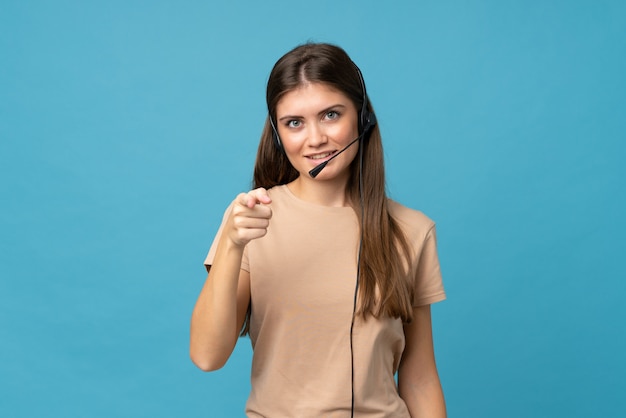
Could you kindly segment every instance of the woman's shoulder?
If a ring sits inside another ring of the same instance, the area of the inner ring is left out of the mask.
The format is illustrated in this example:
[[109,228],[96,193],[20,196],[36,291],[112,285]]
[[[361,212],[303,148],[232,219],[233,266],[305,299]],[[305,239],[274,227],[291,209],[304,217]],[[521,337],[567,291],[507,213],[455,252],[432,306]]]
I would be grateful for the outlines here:
[[435,222],[425,214],[418,210],[410,208],[398,202],[388,198],[388,206],[390,215],[396,220],[405,231],[411,235],[417,234],[420,235],[425,235],[435,226]]
[[270,197],[275,196],[277,197],[284,196],[287,191],[288,190],[284,190],[287,188],[286,184],[280,184],[267,189],[267,191],[270,196]]
[[267,189],[268,194],[271,199],[274,205],[283,203],[291,199],[291,192],[288,190],[287,185],[283,184],[281,185],[277,185]]

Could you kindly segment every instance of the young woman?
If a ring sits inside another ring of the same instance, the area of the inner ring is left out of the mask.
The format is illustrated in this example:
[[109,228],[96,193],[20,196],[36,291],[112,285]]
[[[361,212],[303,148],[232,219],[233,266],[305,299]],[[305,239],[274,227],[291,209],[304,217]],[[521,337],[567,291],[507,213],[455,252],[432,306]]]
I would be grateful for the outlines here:
[[341,48],[327,44],[304,44],[285,54],[274,66],[267,85],[268,118],[260,141],[254,173],[254,190],[238,195],[228,208],[205,262],[209,274],[192,314],[190,354],[194,364],[206,371],[222,368],[232,352],[239,335],[249,334],[254,350],[251,379],[251,392],[245,409],[249,417],[445,417],[445,404],[433,354],[430,304],[445,299],[437,255],[434,223],[420,212],[402,206],[386,197],[381,138],[359,69]]

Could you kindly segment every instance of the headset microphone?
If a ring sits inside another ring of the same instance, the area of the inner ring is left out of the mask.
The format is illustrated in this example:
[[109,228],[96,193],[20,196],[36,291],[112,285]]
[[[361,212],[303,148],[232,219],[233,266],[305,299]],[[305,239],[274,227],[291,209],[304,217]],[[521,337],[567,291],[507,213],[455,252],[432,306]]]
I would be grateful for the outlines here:
[[355,139],[349,143],[349,144],[326,161],[318,165],[309,171],[309,175],[314,178],[324,169],[326,165],[336,157],[342,153],[360,139],[362,139],[367,132],[376,124],[376,117],[373,113],[369,113],[368,118],[362,130],[362,133]]
[[318,165],[311,170],[309,171],[309,175],[313,178],[314,178],[324,169],[326,165],[336,157],[342,153],[346,150],[357,141],[362,138],[362,134],[352,141],[345,147],[340,151],[333,155],[331,158],[324,162]]

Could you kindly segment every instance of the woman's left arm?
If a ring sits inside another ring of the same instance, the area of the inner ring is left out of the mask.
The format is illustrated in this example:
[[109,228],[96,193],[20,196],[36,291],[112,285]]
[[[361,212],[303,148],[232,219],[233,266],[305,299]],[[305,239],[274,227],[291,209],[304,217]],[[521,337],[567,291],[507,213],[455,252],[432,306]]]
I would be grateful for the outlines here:
[[404,326],[406,344],[398,373],[398,382],[399,394],[406,404],[412,418],[446,418],[445,402],[435,362],[433,343],[430,304],[414,308],[414,317],[412,322]]

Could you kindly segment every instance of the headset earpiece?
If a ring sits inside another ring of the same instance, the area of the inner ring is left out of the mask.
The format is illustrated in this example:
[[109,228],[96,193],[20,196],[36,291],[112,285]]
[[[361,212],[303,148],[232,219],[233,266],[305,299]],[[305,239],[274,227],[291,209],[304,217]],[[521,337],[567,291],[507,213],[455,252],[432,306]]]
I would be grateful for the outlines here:
[[359,117],[359,134],[365,137],[362,139],[367,139],[366,134],[376,125],[377,121],[375,114],[368,109],[369,102],[364,81],[362,74],[358,66],[353,63],[358,75],[361,86],[362,93],[363,97],[363,102]]
[[362,128],[361,130],[364,135],[366,134],[376,125],[377,121],[376,117],[374,113],[366,110],[367,111],[363,112],[362,119]]

